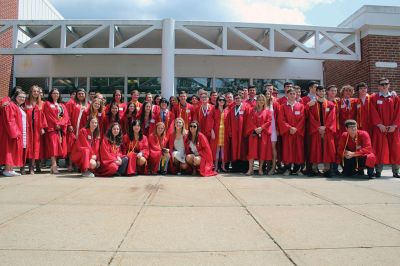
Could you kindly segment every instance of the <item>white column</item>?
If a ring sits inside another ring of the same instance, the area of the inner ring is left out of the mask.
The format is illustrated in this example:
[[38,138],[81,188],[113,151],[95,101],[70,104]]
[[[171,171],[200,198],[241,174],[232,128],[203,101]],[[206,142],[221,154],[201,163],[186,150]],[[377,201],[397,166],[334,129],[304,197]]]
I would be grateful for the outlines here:
[[175,76],[175,21],[169,17],[169,19],[163,19],[162,40],[162,55],[161,78],[161,95],[167,99],[175,94],[174,80]]

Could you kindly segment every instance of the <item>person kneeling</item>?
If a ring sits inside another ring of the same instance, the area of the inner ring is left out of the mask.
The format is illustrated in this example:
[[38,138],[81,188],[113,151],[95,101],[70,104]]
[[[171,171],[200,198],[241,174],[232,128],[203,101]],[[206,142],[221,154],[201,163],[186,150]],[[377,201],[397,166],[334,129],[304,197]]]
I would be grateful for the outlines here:
[[369,178],[374,178],[374,167],[376,159],[372,149],[371,140],[368,133],[365,131],[357,129],[357,122],[354,120],[346,120],[345,125],[347,132],[343,133],[339,141],[338,154],[341,158],[343,171],[343,176],[364,175],[364,168],[366,167]]
[[96,117],[92,117],[87,123],[85,128],[80,129],[77,140],[75,142],[71,152],[71,158],[72,162],[80,168],[82,173],[82,176],[87,177],[95,177],[93,171],[100,166],[99,154],[100,140],[100,131],[98,123],[98,119]]
[[122,147],[123,152],[129,159],[129,163],[127,169],[127,175],[135,175],[138,173],[137,168],[139,168],[141,173],[147,173],[147,161],[149,154],[149,149],[147,137],[142,133],[141,125],[140,120],[135,120],[130,126],[127,134],[123,138],[123,149]]
[[97,172],[99,176],[113,176],[115,175],[120,176],[125,175],[129,160],[128,157],[123,155],[121,151],[122,138],[122,134],[120,125],[116,122],[113,122],[107,132],[107,133],[103,139],[100,148],[101,159],[101,163],[100,167]]
[[199,123],[196,121],[192,121],[189,126],[189,131],[185,146],[186,152],[186,161],[188,165],[192,167],[193,171],[193,175],[197,175],[197,168],[201,176],[212,176],[217,174],[213,169],[213,161],[212,152],[207,139],[205,135],[199,131]]

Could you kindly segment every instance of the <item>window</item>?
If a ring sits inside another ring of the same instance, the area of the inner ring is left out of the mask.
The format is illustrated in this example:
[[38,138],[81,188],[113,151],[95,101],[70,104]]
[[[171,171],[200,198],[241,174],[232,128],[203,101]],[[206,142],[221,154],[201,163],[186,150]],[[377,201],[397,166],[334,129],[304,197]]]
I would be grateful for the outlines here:
[[154,95],[160,95],[161,93],[161,78],[157,77],[129,77],[128,80],[128,98],[130,98],[130,92],[135,89],[139,91],[141,94],[141,98],[143,98],[145,94],[149,92],[153,94]]
[[43,89],[44,94],[48,93],[49,89],[49,78],[45,77],[40,77],[36,78],[16,78],[16,86],[18,86],[22,87],[24,91],[29,92],[30,87],[34,85],[37,85]]
[[111,98],[111,97],[115,90],[120,90],[123,95],[124,91],[124,77],[91,77],[90,80],[90,89],[105,95],[107,98]]
[[321,81],[319,80],[289,80],[287,81],[291,82],[295,85],[297,85],[301,87],[302,91],[302,95],[307,95],[308,91],[308,85],[310,81],[315,81],[319,83],[319,85]]
[[257,88],[258,93],[262,93],[263,91],[264,86],[269,83],[270,83],[279,90],[279,94],[283,95],[284,91],[284,86],[283,86],[286,81],[285,79],[253,79],[253,83]]
[[70,96],[70,93],[75,90],[79,88],[83,88],[86,90],[87,85],[86,82],[86,77],[73,77],[69,78],[63,77],[56,77],[52,79],[52,88],[54,88],[58,89],[61,95],[63,101],[68,101]]
[[189,95],[196,94],[197,94],[197,91],[201,88],[205,90],[210,92],[212,89],[212,78],[187,78],[181,77],[175,79],[176,89],[176,94],[183,90],[187,92]]
[[216,78],[215,81],[215,85],[216,91],[222,94],[223,94],[229,91],[235,93],[240,89],[243,88],[247,88],[249,85],[249,79],[244,79],[226,78]]

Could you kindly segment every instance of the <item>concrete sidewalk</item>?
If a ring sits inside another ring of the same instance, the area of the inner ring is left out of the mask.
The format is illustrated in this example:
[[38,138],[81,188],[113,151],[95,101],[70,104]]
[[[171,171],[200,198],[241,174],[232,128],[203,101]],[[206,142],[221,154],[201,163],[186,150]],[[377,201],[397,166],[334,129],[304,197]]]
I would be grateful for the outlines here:
[[[210,265],[400,265],[400,180],[386,177],[374,180],[358,179],[291,177],[278,176],[261,178],[227,174],[208,178],[165,176],[146,176],[121,178],[85,178],[67,174],[58,176],[42,175],[0,178],[0,265]],[[390,176],[390,171],[385,171],[386,176]]]

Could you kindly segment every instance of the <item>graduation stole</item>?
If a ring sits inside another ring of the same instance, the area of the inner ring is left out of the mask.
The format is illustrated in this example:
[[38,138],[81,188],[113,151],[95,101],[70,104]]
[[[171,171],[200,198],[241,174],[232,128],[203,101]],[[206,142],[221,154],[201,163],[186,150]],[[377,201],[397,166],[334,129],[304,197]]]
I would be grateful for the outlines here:
[[187,131],[188,127],[188,115],[187,110],[190,110],[186,108],[189,106],[186,105],[186,107],[184,110],[185,110],[184,115],[184,117],[182,117],[182,113],[181,113],[182,111],[181,104],[179,101],[178,106],[179,117],[183,119],[184,121],[185,128]]
[[206,109],[205,113],[202,107],[204,106],[200,105],[199,109],[198,118],[200,118],[200,114],[201,112],[203,113],[203,117],[206,117],[208,114],[209,105],[207,102]]
[[[360,129],[362,126],[362,100],[360,99],[361,101],[359,110],[358,115],[359,120],[358,122]],[[367,111],[369,114],[370,108],[370,95],[366,95],[367,105]]]
[[111,147],[112,152],[115,154],[117,153],[119,146],[115,145],[117,144],[112,144]]
[[[325,98],[322,104],[322,109],[326,111],[324,112],[323,110],[323,114],[326,114],[327,102],[328,102]],[[316,107],[317,105],[317,109],[318,121],[320,122],[321,120],[319,106],[319,104],[317,100]],[[324,123],[325,121],[326,119],[324,119]],[[323,117],[325,118],[325,116]]]
[[135,149],[138,143],[138,141],[134,139],[134,140],[129,142],[128,150],[127,153],[128,155],[134,152]]
[[[344,148],[344,150],[342,156],[342,164],[344,167],[344,160],[346,148],[349,140],[350,134],[348,134]],[[355,152],[357,151],[358,137],[358,131],[357,133],[354,140],[355,142],[356,147],[356,151]],[[355,157],[356,161],[356,170],[358,170],[358,157]]]
[[[167,128],[169,123],[170,117],[169,111],[166,109],[166,111],[164,111],[165,115],[165,123],[164,121],[165,128]],[[160,113],[161,115],[161,112]]]

